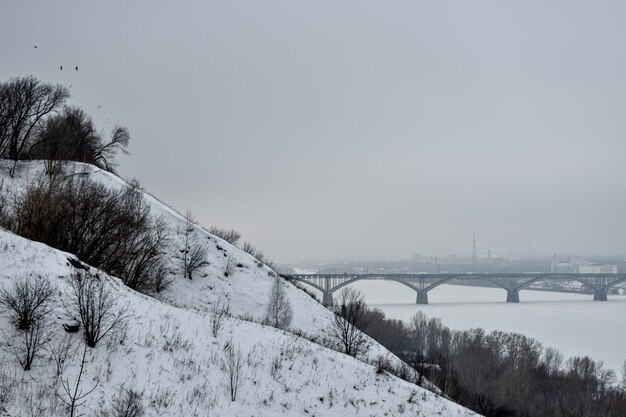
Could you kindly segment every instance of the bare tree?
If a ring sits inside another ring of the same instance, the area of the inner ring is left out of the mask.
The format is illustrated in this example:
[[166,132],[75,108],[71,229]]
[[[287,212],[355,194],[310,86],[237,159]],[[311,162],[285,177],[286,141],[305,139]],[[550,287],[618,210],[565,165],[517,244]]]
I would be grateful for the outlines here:
[[212,333],[213,337],[217,337],[227,317],[230,313],[230,306],[227,300],[224,296],[220,296],[213,304],[211,308],[211,325]]
[[557,375],[561,369],[563,362],[563,355],[556,349],[549,347],[545,349],[543,357],[543,364],[545,368],[547,373],[552,376]]
[[39,321],[53,310],[56,290],[47,278],[39,276],[29,276],[29,277],[17,279],[12,289],[4,289],[0,290],[0,307],[11,312],[11,318],[19,330],[28,330],[35,323]]
[[415,362],[419,365],[424,361],[427,349],[427,335],[426,337],[428,322],[428,317],[420,310],[412,316],[409,322],[409,330],[413,344],[413,351],[415,355]]
[[231,401],[235,401],[238,391],[247,379],[247,371],[245,367],[246,361],[244,356],[239,346],[235,347],[231,338],[224,347],[224,351],[222,361],[222,365],[227,377],[227,389],[230,395]]
[[96,150],[94,157],[96,164],[101,165],[108,171],[115,172],[116,163],[114,159],[118,151],[120,151],[125,154],[128,154],[127,148],[130,141],[130,135],[127,127],[117,126],[111,131],[111,140]]
[[351,356],[356,356],[363,353],[367,348],[367,338],[362,331],[368,326],[367,311],[367,307],[361,294],[357,289],[345,287],[334,301],[334,315],[333,324],[331,327],[331,336],[338,342],[341,347],[343,352]]
[[241,237],[240,233],[234,229],[227,229],[216,226],[212,226],[209,230],[210,233],[224,240],[235,246]]
[[[32,142],[38,126],[42,123],[45,116],[59,109],[70,96],[69,91],[66,87],[42,83],[33,76],[13,78],[7,82],[0,84],[0,103],[2,103],[2,110],[0,110],[0,156],[16,161],[21,158]],[[14,175],[15,163],[9,174]]]
[[203,266],[208,265],[207,256],[208,250],[207,246],[197,240],[195,229],[194,220],[190,210],[187,210],[185,214],[185,219],[186,221],[184,233],[184,248],[180,250],[184,273],[187,278],[191,280],[192,278],[192,274]]
[[81,109],[75,106],[65,106],[60,113],[50,116],[42,123],[35,136],[35,140],[28,151],[30,158],[46,160],[47,174],[55,174],[59,166],[59,161],[70,160],[96,164],[95,154],[101,145],[101,138],[97,131],[92,118]]
[[97,388],[99,381],[90,389],[87,391],[83,391],[80,387],[86,361],[87,345],[85,345],[83,351],[79,372],[75,383],[73,387],[71,387],[68,379],[62,380],[62,386],[65,396],[63,396],[57,393],[58,396],[68,408],[70,413],[70,417],[76,417],[77,408],[84,404],[84,399],[89,395]]
[[98,342],[111,333],[122,330],[126,321],[125,311],[117,306],[116,296],[110,289],[106,282],[97,274],[83,271],[74,275],[71,281],[71,303],[68,308],[68,312],[80,322],[84,331],[84,338],[87,346],[94,348]]
[[290,304],[285,292],[284,285],[285,285],[281,278],[277,276],[274,280],[269,296],[267,309],[265,318],[265,322],[274,327],[280,329],[284,329],[288,328],[293,318],[293,312]]

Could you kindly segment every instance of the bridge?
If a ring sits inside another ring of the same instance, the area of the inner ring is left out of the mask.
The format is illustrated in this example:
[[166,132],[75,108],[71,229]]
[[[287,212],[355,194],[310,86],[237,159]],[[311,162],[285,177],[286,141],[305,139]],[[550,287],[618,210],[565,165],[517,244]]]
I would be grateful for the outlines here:
[[428,292],[443,284],[459,279],[471,281],[486,281],[507,291],[506,303],[519,303],[519,292],[538,282],[561,281],[575,281],[592,290],[596,301],[607,301],[608,290],[622,282],[626,282],[626,274],[589,274],[555,273],[499,274],[501,273],[483,274],[462,273],[456,274],[345,274],[293,274],[281,275],[286,279],[305,283],[323,293],[322,304],[327,307],[333,306],[333,293],[348,285],[361,280],[376,280],[395,281],[412,289],[417,293],[416,304],[428,304]]

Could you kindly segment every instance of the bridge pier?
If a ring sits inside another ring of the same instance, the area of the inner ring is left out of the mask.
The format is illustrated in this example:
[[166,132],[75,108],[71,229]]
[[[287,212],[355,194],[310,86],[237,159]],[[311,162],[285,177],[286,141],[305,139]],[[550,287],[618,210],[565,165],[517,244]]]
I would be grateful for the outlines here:
[[513,290],[507,290],[507,298],[506,302],[509,303],[519,303],[519,290],[515,289],[511,289]]
[[331,308],[334,306],[333,299],[333,293],[330,291],[323,291],[323,297],[322,304],[324,307]]
[[421,291],[417,292],[416,303],[417,304],[429,304],[428,299],[428,292],[424,292]]
[[607,301],[607,293],[605,290],[601,290],[595,289],[594,292],[594,301]]

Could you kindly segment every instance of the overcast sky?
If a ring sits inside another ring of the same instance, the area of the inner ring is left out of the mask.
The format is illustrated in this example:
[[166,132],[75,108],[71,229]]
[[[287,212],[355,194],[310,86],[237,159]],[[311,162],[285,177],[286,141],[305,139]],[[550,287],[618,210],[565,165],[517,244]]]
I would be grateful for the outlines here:
[[527,254],[530,240],[533,254],[574,253],[626,254],[626,2],[621,0],[485,1],[231,1],[2,1],[0,5],[0,76],[3,81],[12,76],[32,74],[45,81],[71,85],[72,103],[83,107],[107,132],[116,122],[131,129],[131,156],[120,158],[120,175],[138,178],[147,190],[179,209],[190,208],[201,223],[235,228],[273,259],[400,257],[413,255],[471,254],[473,232],[483,252]]

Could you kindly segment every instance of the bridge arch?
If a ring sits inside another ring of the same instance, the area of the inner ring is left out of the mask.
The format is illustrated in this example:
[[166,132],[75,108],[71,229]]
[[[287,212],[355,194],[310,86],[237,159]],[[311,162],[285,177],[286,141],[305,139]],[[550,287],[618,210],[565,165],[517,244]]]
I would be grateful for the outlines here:
[[545,274],[545,275],[534,277],[515,288],[519,291],[524,289],[534,283],[543,280],[552,278],[556,279],[571,280],[576,281],[582,284],[593,291],[601,289],[596,286],[584,279],[585,278],[578,277],[574,274],[564,275],[549,274]]
[[612,283],[611,283],[605,287],[606,292],[618,284],[625,282],[626,282],[626,277],[622,277],[624,278],[618,279]]

